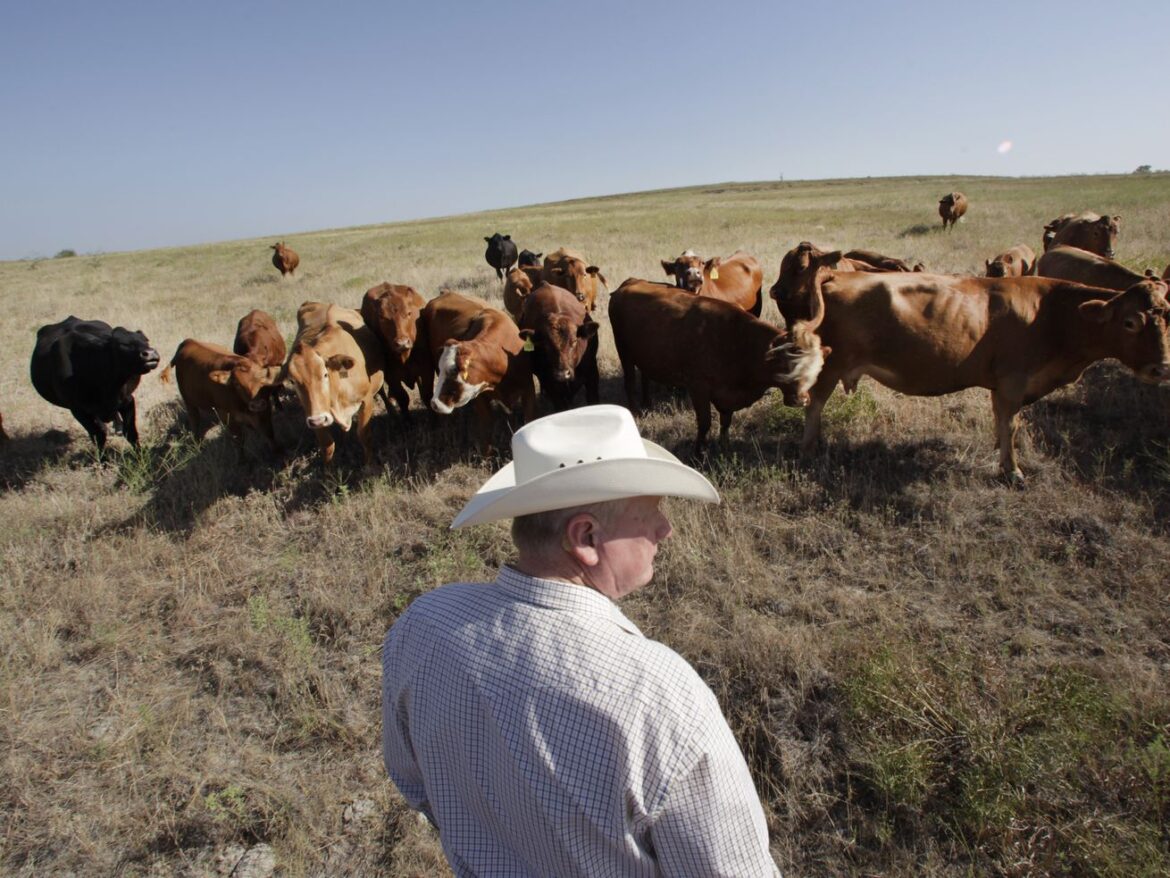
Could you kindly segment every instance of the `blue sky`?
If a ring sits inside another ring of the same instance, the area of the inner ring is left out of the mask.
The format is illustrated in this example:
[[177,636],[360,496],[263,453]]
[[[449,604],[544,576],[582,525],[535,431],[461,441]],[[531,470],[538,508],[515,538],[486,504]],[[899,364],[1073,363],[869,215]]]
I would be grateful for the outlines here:
[[39,2],[7,4],[0,40],[0,259],[44,256],[66,247],[87,253],[189,244],[451,214],[569,198],[711,182],[916,174],[1037,175],[1131,171],[1141,163],[1170,168],[1170,84],[1164,44],[1170,29],[1170,2],[795,3],[591,2],[395,3]]

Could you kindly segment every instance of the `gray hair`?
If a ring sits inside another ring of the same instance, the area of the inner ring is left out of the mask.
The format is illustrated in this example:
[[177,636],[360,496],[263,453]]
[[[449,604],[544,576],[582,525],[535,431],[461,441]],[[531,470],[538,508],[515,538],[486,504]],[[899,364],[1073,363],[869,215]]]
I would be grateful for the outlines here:
[[582,513],[592,514],[605,528],[620,515],[631,498],[623,498],[617,500],[605,501],[546,511],[515,517],[512,522],[511,532],[513,543],[521,552],[539,554],[560,546],[567,524],[571,518]]

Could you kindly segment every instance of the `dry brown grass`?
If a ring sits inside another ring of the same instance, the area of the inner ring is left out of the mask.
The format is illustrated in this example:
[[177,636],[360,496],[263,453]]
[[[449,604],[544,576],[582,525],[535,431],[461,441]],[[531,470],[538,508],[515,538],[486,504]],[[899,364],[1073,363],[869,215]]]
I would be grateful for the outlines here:
[[[167,360],[182,337],[229,342],[237,319],[253,307],[268,309],[291,336],[296,306],[308,298],[353,305],[378,280],[413,284],[429,297],[445,286],[497,299],[501,289],[482,257],[482,237],[498,229],[534,250],[576,246],[600,265],[614,287],[629,274],[657,278],[658,261],[689,247],[716,254],[742,247],[762,258],[770,285],[783,252],[798,241],[881,250],[946,271],[975,271],[989,255],[1018,242],[1037,244],[1044,221],[1074,209],[1122,213],[1121,261],[1161,269],[1170,253],[1170,178],[1091,177],[1060,180],[918,179],[714,186],[304,236],[288,241],[303,257],[296,281],[279,281],[264,241],[0,265],[0,286],[9,318],[0,329],[1,410],[14,441],[0,452],[0,870],[10,874],[226,875],[248,845],[271,843],[282,874],[443,874],[438,841],[403,806],[379,763],[379,643],[386,628],[412,597],[447,580],[486,578],[510,553],[504,524],[451,533],[446,525],[491,468],[471,454],[460,417],[431,426],[421,412],[404,431],[395,413],[375,418],[383,469],[364,478],[348,441],[337,474],[321,475],[294,403],[278,417],[277,433],[299,451],[275,466],[254,440],[242,465],[220,429],[198,446],[184,436],[175,393],[148,376],[139,393],[144,450],[95,463],[79,425],[35,396],[26,373],[35,327],[70,314],[143,328]],[[1012,492],[998,482],[986,393],[971,391],[937,399],[907,399],[866,381],[852,399],[834,398],[822,455],[804,464],[795,455],[801,417],[769,397],[735,418],[730,452],[703,463],[725,497],[719,508],[672,502],[676,535],[662,551],[655,583],[625,606],[645,631],[687,656],[713,687],[742,743],[768,809],[778,861],[791,875],[1164,875],[1170,865],[1170,614],[1166,585],[1170,485],[1170,394],[1101,364],[1079,383],[1027,409],[1021,456],[1030,487]],[[665,395],[641,423],[646,435],[685,455],[695,426],[688,404]],[[935,231],[937,195],[955,187],[971,198],[969,217],[947,236]],[[602,344],[603,400],[622,401],[611,339]]]

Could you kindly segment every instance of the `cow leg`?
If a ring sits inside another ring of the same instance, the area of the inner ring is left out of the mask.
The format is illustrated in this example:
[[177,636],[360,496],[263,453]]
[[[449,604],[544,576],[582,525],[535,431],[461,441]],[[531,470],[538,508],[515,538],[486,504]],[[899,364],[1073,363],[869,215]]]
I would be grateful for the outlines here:
[[100,456],[104,452],[107,438],[107,430],[105,424],[95,416],[77,409],[71,409],[70,411],[95,443]]
[[314,433],[318,444],[322,462],[325,467],[330,467],[333,461],[336,445],[330,428],[314,428]]
[[477,438],[481,452],[484,457],[490,457],[493,451],[492,442],[492,410],[491,401],[485,398],[484,393],[475,398],[474,410]]
[[644,410],[649,408],[651,404],[650,393],[650,381],[645,371],[646,370],[642,370],[641,375],[641,405]]
[[[390,390],[404,420],[409,421],[409,397],[407,392],[401,383],[395,382]],[[385,393],[390,382],[383,385],[383,392]],[[387,411],[389,411],[389,405],[387,401]]]
[[586,401],[589,406],[600,403],[599,390],[599,371],[595,359],[591,365],[587,367],[582,377],[585,389]]
[[1002,473],[1010,484],[1020,486],[1025,482],[1017,461],[1015,449],[1015,438],[1018,425],[1018,416],[1021,405],[1016,401],[1008,398],[993,390],[992,395],[993,412],[996,420],[997,439]]
[[123,435],[132,446],[137,448],[139,444],[139,436],[136,424],[136,405],[134,397],[130,396],[118,409],[118,413],[121,417],[123,429]]
[[692,404],[696,415],[697,429],[694,452],[696,456],[702,455],[705,450],[711,424],[711,405],[710,394],[707,388],[692,387],[690,393]]
[[621,364],[623,375],[623,386],[625,391],[627,402],[627,408],[636,415],[640,415],[640,411],[635,400],[635,390],[637,383],[637,368],[633,363],[622,360]]
[[273,426],[271,407],[260,413],[257,419],[257,428],[267,442],[273,455],[279,455],[284,451],[275,438]]
[[800,449],[801,455],[809,455],[814,451],[820,438],[823,409],[834,390],[841,373],[836,371],[827,375],[823,370],[810,392],[810,400],[805,412],[805,425]]
[[200,410],[188,400],[184,398],[189,424],[189,428],[197,441],[201,441],[205,433],[207,428],[203,427]]
[[729,431],[732,420],[734,414],[734,410],[728,410],[718,409],[720,418],[720,445],[722,453],[727,453],[729,449]]
[[357,436],[363,450],[364,464],[367,469],[373,468],[375,462],[371,438],[371,423],[374,404],[373,397],[371,396],[365,399],[358,411],[356,428]]

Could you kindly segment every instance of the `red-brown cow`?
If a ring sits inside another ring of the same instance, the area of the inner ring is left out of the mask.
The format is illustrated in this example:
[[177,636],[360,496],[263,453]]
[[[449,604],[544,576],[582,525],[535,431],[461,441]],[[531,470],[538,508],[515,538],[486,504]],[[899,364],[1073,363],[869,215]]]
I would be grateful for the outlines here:
[[1116,241],[1119,231],[1120,216],[1100,216],[1089,211],[1079,214],[1067,214],[1053,220],[1044,227],[1043,246],[1045,252],[1059,245],[1077,247],[1107,258],[1113,258]]
[[249,427],[262,435],[274,452],[279,451],[272,427],[270,389],[280,381],[281,366],[264,366],[215,344],[186,338],[178,347],[169,365],[160,376],[162,383],[169,383],[173,368],[180,395],[187,409],[190,429],[197,439],[202,439],[212,422],[203,422],[203,413],[215,413],[242,449],[244,426]]
[[599,403],[599,376],[597,362],[598,324],[592,321],[583,304],[569,290],[543,283],[527,297],[519,323],[521,337],[531,345],[532,370],[540,383],[542,392],[552,403],[555,410],[560,411],[569,408],[578,389],[584,385],[587,405]]
[[788,405],[802,404],[825,361],[829,348],[823,348],[817,333],[818,315],[786,332],[723,301],[690,294],[668,285],[630,278],[611,296],[608,311],[623,372],[628,406],[636,413],[635,387],[638,370],[642,376],[642,406],[649,405],[648,381],[655,381],[688,389],[697,419],[696,454],[704,450],[711,423],[712,404],[720,414],[720,444],[726,449],[729,429],[734,412],[754,404],[771,386],[780,388]]
[[1044,278],[977,278],[934,275],[841,273],[820,269],[806,292],[824,302],[820,335],[833,352],[812,389],[802,446],[809,453],[819,440],[821,413],[838,380],[849,383],[866,374],[888,387],[907,395],[934,396],[979,386],[991,390],[1002,471],[1011,482],[1023,482],[1013,446],[1020,408],[1077,379],[1088,365],[1105,358],[1117,358],[1145,381],[1170,380],[1170,339],[1167,334],[1166,284],[1148,279],[1121,293]]
[[1036,274],[1036,259],[1034,251],[1026,245],[1018,245],[998,255],[993,260],[985,260],[985,276],[990,277],[1016,277]]
[[[283,367],[287,352],[284,339],[272,316],[261,310],[253,310],[243,317],[238,323],[232,349],[234,353],[252,360],[262,367]],[[276,408],[281,408],[279,383],[265,391]]]
[[[808,320],[811,315],[807,307],[809,298],[801,293],[807,278],[817,270],[825,268],[841,271],[874,272],[879,273],[886,270],[874,264],[856,257],[846,257],[840,250],[828,252],[823,251],[809,241],[803,241],[786,253],[782,260],[777,280],[770,290],[770,295],[776,303],[788,327],[800,320]],[[869,251],[849,251],[859,255]],[[915,271],[921,270],[916,266]]]
[[942,222],[944,230],[952,229],[962,216],[964,216],[968,208],[968,200],[962,192],[951,192],[940,199],[938,209]]
[[705,262],[692,250],[688,250],[671,262],[660,260],[665,273],[675,278],[675,287],[699,295],[726,301],[758,317],[761,313],[763,272],[759,262],[753,257],[741,251],[737,251],[727,258],[715,257]]
[[306,425],[315,433],[324,465],[331,465],[335,451],[335,441],[330,429],[335,424],[347,433],[356,415],[358,440],[362,446],[366,467],[373,465],[374,456],[370,438],[370,424],[377,394],[384,381],[384,360],[380,343],[358,312],[332,304],[306,301],[297,312],[298,332],[285,367],[285,374],[294,387],[306,414]]
[[535,287],[543,283],[542,277],[543,269],[539,266],[521,266],[512,269],[507,273],[503,295],[503,300],[506,311],[519,323],[525,300]]
[[426,337],[429,356],[428,367],[420,377],[420,393],[437,413],[448,414],[474,400],[480,444],[485,454],[491,451],[492,401],[498,401],[510,411],[520,407],[525,423],[533,417],[535,398],[530,358],[516,324],[508,315],[479,299],[445,291],[424,306],[420,322],[420,338]]
[[384,402],[388,405],[387,392],[393,396],[404,419],[409,414],[409,395],[406,389],[417,385],[420,371],[425,368],[426,355],[415,353],[421,311],[426,301],[413,287],[385,282],[366,290],[361,307],[362,318],[381,343],[385,361],[384,382],[382,391]]
[[1044,277],[1055,278],[1100,288],[1123,291],[1146,279],[1149,275],[1131,271],[1115,261],[1076,247],[1060,245],[1052,248],[1043,254],[1037,262],[1037,274]]
[[903,260],[868,250],[855,249],[844,252],[844,258],[854,263],[854,270],[868,270],[892,272],[926,271],[923,263],[919,262],[912,266]]
[[272,259],[273,265],[281,272],[282,278],[289,276],[293,276],[299,264],[299,258],[298,254],[282,242],[278,242],[270,247],[274,252]]
[[595,310],[597,300],[607,282],[597,266],[589,264],[582,254],[570,249],[562,247],[545,257],[541,279],[548,283],[567,289],[578,297],[590,312]]

